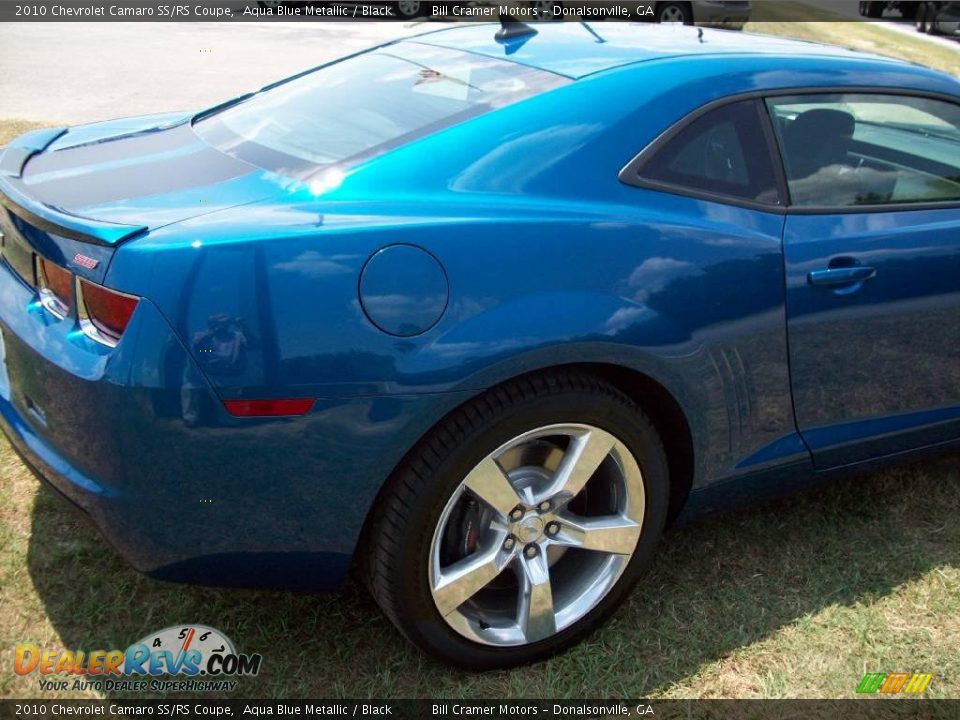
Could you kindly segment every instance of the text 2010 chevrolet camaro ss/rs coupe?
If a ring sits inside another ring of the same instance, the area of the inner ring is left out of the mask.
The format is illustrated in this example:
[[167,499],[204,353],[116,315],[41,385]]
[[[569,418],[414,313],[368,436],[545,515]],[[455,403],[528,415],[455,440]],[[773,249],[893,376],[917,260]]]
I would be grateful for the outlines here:
[[3,247],[0,271],[0,418],[7,436],[40,477],[91,516],[113,546],[137,568],[158,578],[205,583],[312,588],[336,587],[355,558],[382,610],[417,646],[448,662],[481,669],[533,661],[570,646],[610,614],[650,562],[665,525],[679,517],[853,467],[952,444],[960,434],[960,82],[922,67],[820,46],[689,27],[542,25],[470,26],[430,33],[356,54],[198,114],[166,115],[27,133],[0,154]]

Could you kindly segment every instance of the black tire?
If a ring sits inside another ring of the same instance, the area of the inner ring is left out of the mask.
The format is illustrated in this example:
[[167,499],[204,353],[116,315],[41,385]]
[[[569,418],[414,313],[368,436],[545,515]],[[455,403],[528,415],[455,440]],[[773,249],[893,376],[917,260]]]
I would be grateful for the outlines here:
[[[418,443],[385,486],[369,524],[361,560],[366,583],[386,616],[419,648],[443,662],[475,670],[505,668],[545,659],[573,645],[603,622],[614,611],[652,560],[668,514],[669,484],[667,457],[660,439],[651,422],[632,400],[608,383],[586,374],[560,372],[523,377],[488,391],[451,414]],[[510,647],[497,647],[474,642],[455,632],[439,614],[431,594],[428,566],[434,530],[449,499],[464,478],[477,464],[502,444],[534,428],[561,422],[588,423],[618,436],[636,460],[642,472],[645,508],[638,542],[622,574],[601,600],[572,625],[538,642]]]
[[428,6],[428,2],[422,2],[418,0],[406,0],[398,2],[394,2],[393,7],[398,17],[405,19],[412,19],[420,16],[424,13]]
[[878,2],[874,1],[866,3],[866,16],[875,19],[881,18],[887,2]]
[[669,22],[680,22],[685,25],[692,25],[694,21],[693,13],[690,3],[686,2],[662,2],[656,4],[655,13],[655,18],[658,23]]

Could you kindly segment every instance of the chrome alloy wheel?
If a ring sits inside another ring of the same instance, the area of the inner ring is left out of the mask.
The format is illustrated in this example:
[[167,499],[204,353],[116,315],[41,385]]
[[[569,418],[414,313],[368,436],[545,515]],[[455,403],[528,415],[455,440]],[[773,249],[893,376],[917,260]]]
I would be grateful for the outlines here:
[[640,538],[645,508],[644,483],[638,463],[625,444],[603,429],[583,424],[559,424],[537,428],[508,441],[477,464],[455,490],[441,514],[431,540],[429,578],[433,601],[441,616],[457,633],[476,642],[497,646],[525,645],[546,639],[579,621],[607,595],[625,571]]

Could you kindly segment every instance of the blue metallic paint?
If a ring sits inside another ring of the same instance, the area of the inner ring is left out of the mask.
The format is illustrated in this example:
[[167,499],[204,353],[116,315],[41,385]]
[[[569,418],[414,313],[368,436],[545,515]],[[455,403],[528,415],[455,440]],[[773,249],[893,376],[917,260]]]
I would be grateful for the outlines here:
[[379,250],[371,256],[361,271],[358,293],[361,305],[368,319],[380,329],[394,336],[409,337],[424,333],[438,322],[446,309],[449,298],[449,285],[442,265],[429,253],[413,245],[390,245]]
[[[960,308],[960,238],[957,232],[957,209],[834,215],[797,215],[788,217],[784,239],[793,389],[798,426],[813,453],[817,468],[845,465],[887,454],[952,440],[960,436],[960,325],[957,321]],[[839,265],[873,268],[874,277],[834,288],[810,285],[808,272]]]
[[[94,280],[143,298],[118,348],[109,351],[37,307],[33,290],[0,268],[0,420],[14,443],[59,490],[92,515],[113,544],[139,568],[162,577],[228,583],[333,586],[342,578],[376,493],[403,455],[444,415],[484,389],[522,373],[565,364],[594,364],[642,374],[664,388],[684,414],[694,455],[690,510],[811,478],[815,469],[958,438],[955,354],[934,346],[944,327],[957,328],[956,209],[821,217],[769,212],[627,186],[616,175],[633,156],[679,119],[712,100],[742,93],[793,88],[884,86],[960,96],[956,80],[916,67],[783,41],[758,41],[753,54],[740,52],[743,36],[707,31],[702,44],[691,29],[601,28],[613,41],[601,46],[583,29],[565,22],[513,48],[494,43],[490,27],[465,28],[419,38],[561,72],[583,80],[442,130],[359,165],[322,187],[253,168],[223,183],[79,207],[77,223],[100,233],[105,222],[147,226],[133,241],[111,243],[105,232]],[[410,306],[410,338],[385,333],[366,316],[358,296],[364,265],[392,246],[421,248],[441,265],[450,293],[440,309],[438,287],[402,286],[403,261],[378,274],[372,294],[391,294]],[[854,242],[865,242],[879,274],[845,299],[806,284],[806,276]],[[236,419],[223,411],[224,398],[318,397],[311,414],[298,419]],[[28,244],[57,263],[91,244],[35,228],[24,233]],[[940,364],[951,384],[947,394],[926,379],[912,392],[908,370],[920,351]],[[159,125],[174,132],[179,116],[82,129],[85,143]],[[864,352],[879,332],[890,339],[892,363]],[[21,145],[71,144],[73,132],[29,139]],[[208,351],[214,337],[238,351],[226,359]],[[61,215],[26,198],[22,206],[37,217]],[[2,194],[22,179],[0,175]],[[891,398],[881,392],[892,384],[904,391]]]

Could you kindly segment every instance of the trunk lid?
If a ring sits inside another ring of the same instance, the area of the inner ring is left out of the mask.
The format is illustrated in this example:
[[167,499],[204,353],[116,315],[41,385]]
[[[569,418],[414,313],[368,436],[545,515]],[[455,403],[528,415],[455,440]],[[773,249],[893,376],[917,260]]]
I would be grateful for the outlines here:
[[29,133],[12,142],[0,155],[0,200],[10,215],[9,222],[20,221],[42,233],[103,246],[113,247],[147,230],[261,199],[276,191],[276,185],[261,170],[209,146],[194,134],[188,115],[164,115],[107,122],[70,129],[41,130]]

